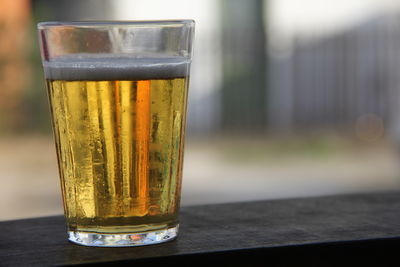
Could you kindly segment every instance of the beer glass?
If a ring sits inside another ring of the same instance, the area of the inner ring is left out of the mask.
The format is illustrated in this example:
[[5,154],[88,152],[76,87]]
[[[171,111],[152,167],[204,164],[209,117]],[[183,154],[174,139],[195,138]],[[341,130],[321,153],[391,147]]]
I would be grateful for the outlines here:
[[168,21],[79,22],[44,22],[38,24],[41,53],[49,99],[53,125],[66,221],[69,240],[78,244],[90,246],[133,246],[153,244],[167,241],[176,238],[178,231],[178,217],[182,172],[187,98],[194,26],[194,21],[190,20]]

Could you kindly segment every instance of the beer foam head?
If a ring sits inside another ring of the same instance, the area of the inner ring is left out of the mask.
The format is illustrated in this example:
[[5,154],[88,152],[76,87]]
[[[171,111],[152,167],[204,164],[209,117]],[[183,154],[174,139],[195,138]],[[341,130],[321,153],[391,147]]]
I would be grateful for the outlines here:
[[109,55],[94,55],[80,54],[78,55],[70,55],[56,58],[43,63],[45,75],[45,79],[56,80],[89,80],[93,81],[106,80],[133,80],[158,79],[179,78],[188,76],[189,66],[190,61],[186,58],[182,57],[136,57]]

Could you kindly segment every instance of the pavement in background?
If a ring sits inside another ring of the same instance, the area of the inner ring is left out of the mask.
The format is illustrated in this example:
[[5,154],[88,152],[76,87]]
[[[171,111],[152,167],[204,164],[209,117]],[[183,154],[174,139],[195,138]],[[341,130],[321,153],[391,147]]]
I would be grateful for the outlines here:
[[[390,144],[384,143],[363,146],[343,143],[337,145],[329,143],[317,146],[310,150],[313,145],[304,147],[296,144],[302,141],[294,141],[292,146],[281,140],[276,142],[259,140],[243,141],[244,139],[228,139],[214,138],[187,142],[185,158],[182,205],[190,205],[297,197],[373,191],[396,190],[400,189],[400,176],[399,157]],[[54,145],[51,137],[36,137],[0,138],[0,220],[4,220],[62,214],[61,197]]]

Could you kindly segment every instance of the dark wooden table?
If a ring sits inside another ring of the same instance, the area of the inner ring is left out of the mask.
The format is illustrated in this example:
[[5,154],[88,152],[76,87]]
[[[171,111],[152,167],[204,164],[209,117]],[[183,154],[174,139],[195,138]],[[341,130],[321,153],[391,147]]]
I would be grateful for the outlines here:
[[68,242],[66,238],[64,219],[60,216],[0,222],[0,266],[40,266],[116,264],[155,266],[170,266],[181,263],[188,266],[194,263],[228,266],[342,266],[351,263],[367,263],[379,266],[393,260],[398,261],[396,252],[400,251],[400,193],[380,193],[376,194],[350,195],[293,199],[186,207],[181,210],[181,227],[178,239],[168,243],[142,247],[120,248],[95,248],[79,246]]

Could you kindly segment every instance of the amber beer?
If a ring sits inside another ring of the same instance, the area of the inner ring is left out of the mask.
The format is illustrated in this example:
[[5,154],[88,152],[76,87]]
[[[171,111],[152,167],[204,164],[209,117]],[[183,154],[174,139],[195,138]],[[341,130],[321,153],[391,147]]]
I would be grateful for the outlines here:
[[[44,64],[52,116],[63,195],[65,212],[70,239],[74,240],[74,233],[79,232],[79,239],[84,232],[93,238],[93,234],[128,234],[171,229],[166,235],[176,234],[181,184],[188,81],[188,62],[181,58],[143,58],[137,59],[117,57],[109,58],[76,56],[60,58],[56,61]],[[134,234],[128,237],[135,239]]]

